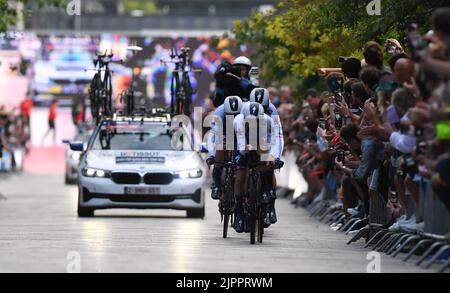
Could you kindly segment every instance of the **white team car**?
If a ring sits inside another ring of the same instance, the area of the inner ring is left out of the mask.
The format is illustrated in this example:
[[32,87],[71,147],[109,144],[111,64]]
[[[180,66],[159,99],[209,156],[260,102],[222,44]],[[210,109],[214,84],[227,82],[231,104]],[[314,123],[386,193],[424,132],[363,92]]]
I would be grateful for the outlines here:
[[73,151],[82,151],[78,172],[78,186],[79,190],[78,213],[79,217],[93,217],[95,210],[115,208],[150,209],[167,209],[186,210],[189,218],[203,218],[205,213],[205,180],[207,172],[207,166],[198,153],[192,149],[191,136],[182,128],[174,130],[167,119],[151,117],[144,118],[116,117],[117,118],[103,120],[95,130],[88,143],[76,142],[69,143]]
[[[74,185],[77,183],[78,175],[78,167],[81,155],[82,152],[78,151],[74,151],[67,147],[66,153],[65,184],[70,185]],[[79,133],[75,136],[74,141],[83,142],[88,142],[91,135],[92,135],[92,131],[86,130]]]
[[56,96],[63,97],[73,97],[82,95],[87,93],[88,87],[95,73],[94,71],[87,70],[93,67],[92,63],[93,57],[89,51],[82,49],[73,49],[69,50],[60,50],[52,51],[47,60],[38,60],[33,67],[33,78],[30,83],[30,90],[36,95],[33,97],[35,104],[42,104],[47,103]]

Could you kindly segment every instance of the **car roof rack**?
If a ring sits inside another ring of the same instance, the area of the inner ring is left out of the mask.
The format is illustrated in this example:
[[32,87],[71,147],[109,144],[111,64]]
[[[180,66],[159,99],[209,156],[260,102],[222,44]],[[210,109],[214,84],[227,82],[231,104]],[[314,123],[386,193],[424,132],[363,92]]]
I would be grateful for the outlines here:
[[132,114],[117,112],[111,116],[107,117],[103,117],[102,121],[130,122],[155,122],[171,124],[170,123],[172,119],[171,114],[166,111],[165,109],[161,108],[154,108],[148,111],[144,109],[136,110],[131,113]]

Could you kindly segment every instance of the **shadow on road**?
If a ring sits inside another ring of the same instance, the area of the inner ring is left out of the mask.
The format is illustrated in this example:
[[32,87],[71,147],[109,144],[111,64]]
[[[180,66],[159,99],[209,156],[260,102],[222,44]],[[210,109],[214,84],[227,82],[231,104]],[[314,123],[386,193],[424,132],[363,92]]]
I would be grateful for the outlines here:
[[184,215],[142,215],[144,214],[136,215],[128,215],[120,214],[122,215],[106,214],[102,214],[100,215],[95,215],[95,217],[91,218],[83,218],[86,219],[93,219],[97,218],[102,219],[100,218],[105,219],[109,218],[114,219],[134,219],[138,218],[147,219],[189,219]]

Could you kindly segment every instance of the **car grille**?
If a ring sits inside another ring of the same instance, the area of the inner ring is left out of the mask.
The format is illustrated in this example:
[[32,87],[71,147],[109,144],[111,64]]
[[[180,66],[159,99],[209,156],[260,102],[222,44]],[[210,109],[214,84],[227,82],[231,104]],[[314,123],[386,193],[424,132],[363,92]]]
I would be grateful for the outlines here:
[[140,184],[141,180],[141,176],[137,173],[113,173],[111,177],[114,182],[118,184],[128,184],[135,185]]
[[129,195],[111,194],[107,194],[91,193],[87,188],[83,188],[83,201],[86,202],[90,201],[92,199],[108,199],[113,202],[126,203],[153,203],[151,202],[159,203],[163,203],[172,202],[178,199],[191,199],[197,203],[201,203],[202,197],[202,190],[200,189],[196,190],[194,194],[174,195]]
[[166,185],[170,184],[173,180],[173,175],[170,173],[148,173],[144,176],[144,180],[145,184],[152,185]]
[[176,199],[176,195],[124,195],[121,195],[117,196],[111,196],[109,199],[114,202],[172,202]]

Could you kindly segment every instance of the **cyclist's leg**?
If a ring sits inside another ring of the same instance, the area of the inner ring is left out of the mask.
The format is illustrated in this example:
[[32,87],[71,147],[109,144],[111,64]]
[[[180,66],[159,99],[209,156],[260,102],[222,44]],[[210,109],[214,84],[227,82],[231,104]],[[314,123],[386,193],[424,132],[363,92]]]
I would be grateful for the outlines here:
[[234,188],[236,203],[235,216],[236,214],[235,227],[236,232],[240,233],[244,232],[245,228],[245,218],[243,204],[244,199],[245,195],[245,186],[247,178],[248,173],[247,164],[246,160],[243,160],[236,165],[235,174],[235,181]]
[[275,203],[277,198],[276,194],[276,190],[277,184],[276,178],[274,170],[272,170],[270,176],[269,182],[271,182],[271,196],[270,215],[270,220],[272,224],[275,224],[277,221],[277,217],[275,207]]
[[[215,165],[213,169],[212,175],[213,179],[213,184],[212,191],[211,195],[212,199],[217,200],[220,198],[221,184],[222,178],[223,168],[224,167]],[[216,163],[223,163],[224,161],[224,151],[222,150],[216,150],[215,159]]]

